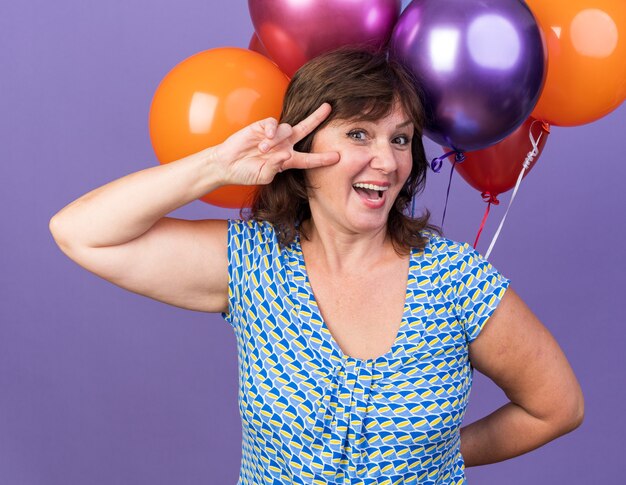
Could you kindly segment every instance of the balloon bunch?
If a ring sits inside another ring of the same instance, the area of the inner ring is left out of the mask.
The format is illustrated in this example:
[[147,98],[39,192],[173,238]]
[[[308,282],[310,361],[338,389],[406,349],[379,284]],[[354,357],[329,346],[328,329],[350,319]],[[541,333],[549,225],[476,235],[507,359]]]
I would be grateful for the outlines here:
[[[150,136],[159,163],[168,163],[222,142],[231,134],[251,123],[267,117],[279,117],[289,79],[305,62],[325,52],[350,44],[370,45],[374,48],[383,48],[387,43],[401,11],[401,0],[313,0],[302,2],[287,0],[249,0],[249,10],[255,30],[248,49],[230,48],[219,48],[203,51],[181,62],[170,71],[158,86],[152,101],[149,120]],[[250,201],[250,196],[256,187],[238,186],[227,186],[206,195],[201,200],[221,207],[240,208]]]
[[[413,0],[396,24],[391,42],[391,52],[411,68],[424,90],[429,118],[426,135],[444,147],[446,154],[433,162],[433,170],[439,170],[442,159],[449,158],[455,168],[470,185],[479,190],[488,205],[474,245],[476,246],[491,205],[499,203],[497,196],[515,187],[514,195],[522,179],[534,165],[543,150],[552,125],[573,126],[595,121],[618,107],[626,97],[626,2],[610,0],[491,0]],[[506,213],[488,252],[488,256],[506,217]]]
[[[498,203],[497,195],[516,187],[535,164],[546,144],[551,125],[573,126],[592,122],[618,107],[626,97],[626,1],[609,0],[414,0],[401,12],[402,0],[247,0],[254,30],[247,49],[219,48],[200,52],[177,65],[164,79],[155,93],[150,114],[150,134],[157,157],[164,164],[218,143],[248,123],[270,116],[278,117],[289,77],[308,60],[341,46],[359,44],[385,49],[412,71],[423,94],[427,117],[425,134],[449,152],[432,165],[437,169],[448,155],[455,168],[468,183],[480,191],[489,206]],[[254,187],[224,187],[204,197],[204,201],[224,207],[242,207]]]

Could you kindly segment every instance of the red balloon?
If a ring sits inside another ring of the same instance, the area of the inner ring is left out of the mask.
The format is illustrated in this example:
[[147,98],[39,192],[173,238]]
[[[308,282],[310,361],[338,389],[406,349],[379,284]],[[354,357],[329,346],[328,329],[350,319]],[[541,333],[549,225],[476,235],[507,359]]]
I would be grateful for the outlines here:
[[[535,140],[538,140],[538,152],[534,157],[524,174],[524,178],[534,166],[542,152],[549,134],[549,125],[530,117],[510,135],[500,142],[484,149],[465,153],[465,161],[456,164],[455,170],[464,178],[466,182],[476,189],[484,193],[488,193],[494,197],[513,188],[516,183],[526,157],[534,149],[529,135],[531,131]],[[449,156],[450,161],[454,162],[455,156]]]
[[266,57],[270,58],[270,57],[266,49],[260,40],[256,33],[253,33],[249,43],[248,49],[254,51],[263,55]]

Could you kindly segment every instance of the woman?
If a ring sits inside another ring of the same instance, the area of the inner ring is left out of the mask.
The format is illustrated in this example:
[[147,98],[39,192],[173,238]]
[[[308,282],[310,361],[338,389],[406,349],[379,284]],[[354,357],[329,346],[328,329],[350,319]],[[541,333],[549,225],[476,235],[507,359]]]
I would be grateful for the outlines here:
[[[240,483],[465,483],[464,467],[496,462],[525,453],[577,427],[583,419],[583,400],[579,384],[557,343],[496,270],[468,246],[442,238],[424,215],[416,220],[404,214],[410,199],[424,187],[426,169],[420,102],[409,74],[382,54],[346,49],[315,58],[295,75],[286,95],[280,124],[271,118],[252,124],[218,145],[170,164],[136,172],[90,192],[61,210],[51,221],[50,228],[61,249],[78,264],[123,288],[187,309],[221,313],[235,330],[238,344],[243,447]],[[168,213],[225,184],[260,184],[248,220],[179,220],[165,217]],[[471,386],[472,366],[491,378],[507,395],[511,402],[484,418],[460,429]]]

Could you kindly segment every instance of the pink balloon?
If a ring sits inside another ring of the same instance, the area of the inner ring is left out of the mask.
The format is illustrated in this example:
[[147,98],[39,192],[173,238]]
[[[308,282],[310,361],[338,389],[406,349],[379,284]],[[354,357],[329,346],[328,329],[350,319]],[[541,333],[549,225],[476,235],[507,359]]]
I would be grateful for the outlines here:
[[248,0],[250,14],[256,33],[273,61],[290,77],[307,61],[323,53],[345,45],[363,44],[376,48],[384,46],[388,41],[394,26],[399,16],[402,4],[400,0]]

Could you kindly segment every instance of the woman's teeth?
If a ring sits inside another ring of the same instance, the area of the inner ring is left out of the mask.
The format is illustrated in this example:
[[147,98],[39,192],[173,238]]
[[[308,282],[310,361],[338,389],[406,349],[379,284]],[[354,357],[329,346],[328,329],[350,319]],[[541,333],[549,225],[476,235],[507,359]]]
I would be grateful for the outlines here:
[[371,184],[357,183],[353,185],[353,187],[358,188],[363,188],[372,190],[376,190],[380,192],[385,191],[389,188],[387,187],[379,186]]
[[373,200],[376,198],[382,198],[384,192],[389,188],[387,187],[378,186],[373,184],[368,184],[358,183],[353,185],[353,188],[357,191],[362,191],[369,199]]

